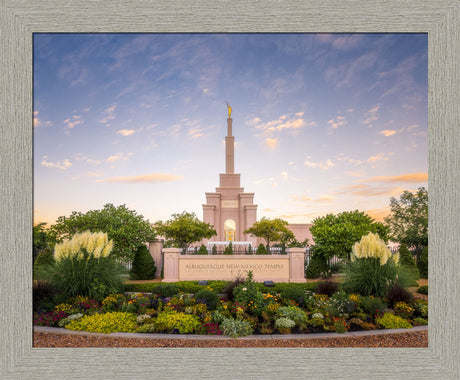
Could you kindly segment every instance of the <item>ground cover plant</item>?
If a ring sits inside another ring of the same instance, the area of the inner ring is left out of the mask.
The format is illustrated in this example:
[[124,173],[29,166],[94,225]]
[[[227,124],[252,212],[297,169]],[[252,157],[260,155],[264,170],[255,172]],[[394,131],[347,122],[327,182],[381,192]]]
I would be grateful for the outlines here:
[[[104,333],[121,332],[187,334],[226,335],[235,338],[252,334],[276,334],[334,332],[341,333],[352,331],[394,328],[408,328],[428,324],[428,301],[406,296],[404,288],[394,287],[382,296],[346,292],[340,285],[332,294],[320,294],[316,288],[320,282],[301,284],[280,283],[271,288],[255,282],[250,271],[245,279],[241,279],[231,286],[231,282],[219,281],[214,289],[212,280],[206,285],[199,285],[192,281],[172,284],[153,284],[149,292],[121,292],[99,297],[73,296],[64,301],[50,300],[46,310],[36,310],[34,314],[34,325],[49,326]],[[225,296],[224,290],[233,292],[231,298]]]

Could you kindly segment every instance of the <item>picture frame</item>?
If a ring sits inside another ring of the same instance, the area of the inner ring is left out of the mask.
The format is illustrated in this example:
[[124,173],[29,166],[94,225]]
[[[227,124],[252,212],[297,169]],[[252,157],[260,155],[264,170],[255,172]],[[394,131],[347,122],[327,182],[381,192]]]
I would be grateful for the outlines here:
[[[73,378],[138,378],[145,375],[156,379],[195,378],[287,378],[342,379],[433,378],[450,379],[460,378],[458,355],[460,351],[458,317],[460,313],[459,291],[460,247],[460,193],[460,139],[458,95],[459,90],[459,7],[457,2],[448,0],[416,2],[380,1],[298,1],[230,2],[206,0],[146,1],[71,1],[44,0],[39,2],[3,0],[0,6],[1,49],[0,54],[0,159],[2,178],[0,183],[1,311],[0,348],[1,358],[0,377],[6,379]],[[32,251],[33,181],[33,114],[32,110],[33,68],[32,35],[39,32],[54,33],[120,32],[153,33],[179,32],[194,33],[286,33],[348,32],[359,33],[428,33],[429,99],[429,253],[430,315],[428,348],[301,348],[32,348]]]

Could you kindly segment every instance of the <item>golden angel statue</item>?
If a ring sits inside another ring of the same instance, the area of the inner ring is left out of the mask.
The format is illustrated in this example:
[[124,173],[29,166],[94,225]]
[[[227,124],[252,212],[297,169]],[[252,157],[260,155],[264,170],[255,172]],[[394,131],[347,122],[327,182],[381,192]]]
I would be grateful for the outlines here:
[[230,105],[229,105],[227,101],[226,100],[226,104],[228,109],[228,118],[232,117],[231,116],[232,109]]

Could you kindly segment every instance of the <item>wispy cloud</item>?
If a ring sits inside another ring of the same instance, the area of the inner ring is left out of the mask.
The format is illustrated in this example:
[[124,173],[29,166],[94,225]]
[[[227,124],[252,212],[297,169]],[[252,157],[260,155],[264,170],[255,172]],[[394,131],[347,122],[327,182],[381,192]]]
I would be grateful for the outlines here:
[[376,106],[367,111],[365,118],[362,122],[362,123],[367,125],[370,127],[374,126],[372,125],[373,122],[378,120],[377,113],[379,111],[380,107],[380,105],[376,105]]
[[73,116],[64,120],[64,122],[69,130],[70,129],[71,129],[78,125],[82,123],[81,116],[79,115],[73,115]]
[[307,195],[293,195],[289,197],[292,201],[296,202],[305,203],[303,202],[323,203],[331,203],[336,199],[338,199],[334,196],[330,195],[323,195],[316,198],[313,198]]
[[401,187],[385,187],[379,186],[375,187],[368,184],[355,184],[351,185],[343,186],[337,191],[333,194],[344,194],[348,195],[366,197],[370,197],[386,195],[392,196],[401,193]]
[[123,136],[129,136],[135,133],[135,130],[129,129],[122,129],[117,131],[117,134],[119,134]]
[[109,182],[132,183],[151,183],[168,182],[180,180],[185,177],[166,173],[154,173],[152,174],[136,176],[122,176],[107,178],[108,179],[97,180],[94,182]]
[[279,140],[276,138],[266,138],[265,141],[265,145],[269,148],[273,150],[276,149],[279,144]]
[[35,128],[43,126],[51,126],[54,124],[50,121],[44,120],[39,119],[38,117],[39,111],[34,111],[33,116],[34,114],[33,123],[33,127]]
[[392,136],[396,134],[398,132],[394,130],[383,130],[379,132],[381,134],[385,136],[386,137]]
[[107,124],[107,123],[115,118],[114,113],[115,110],[117,106],[117,104],[113,104],[113,105],[107,108],[102,112],[102,116],[99,120],[99,122],[103,124]]
[[382,152],[368,158],[367,161],[367,162],[371,163],[375,163],[378,161],[388,161],[390,156],[392,156],[394,153],[391,152],[385,153]]
[[428,173],[418,172],[417,173],[413,173],[401,175],[391,176],[380,176],[372,177],[365,179],[359,180],[359,182],[373,182],[396,183],[413,183],[428,182]]
[[315,168],[319,168],[323,170],[327,170],[335,166],[333,162],[329,159],[324,162],[323,161],[317,162],[313,162],[308,159],[312,158],[310,156],[304,161],[304,165],[308,167]]
[[114,163],[114,162],[122,160],[125,161],[129,159],[129,155],[130,156],[134,154],[130,152],[128,153],[123,153],[119,152],[114,155],[112,155],[106,158],[104,161],[108,163]]
[[[347,124],[348,123],[346,119],[346,117],[338,115],[335,119],[333,119],[329,120],[328,123],[332,130],[337,129],[342,126]],[[330,132],[331,134],[331,131]]]
[[47,161],[48,157],[44,155],[41,161],[41,165],[45,167],[52,168],[56,168],[62,170],[66,170],[72,166],[72,163],[67,159],[66,158],[63,162],[59,161],[55,162],[51,162]]

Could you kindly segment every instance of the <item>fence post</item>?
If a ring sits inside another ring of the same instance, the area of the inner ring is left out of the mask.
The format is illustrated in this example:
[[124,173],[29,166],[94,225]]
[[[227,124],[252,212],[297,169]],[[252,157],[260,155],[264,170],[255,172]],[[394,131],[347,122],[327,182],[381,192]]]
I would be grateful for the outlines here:
[[174,282],[179,281],[179,258],[181,250],[180,248],[163,248],[164,258],[164,275],[163,282]]
[[287,253],[289,257],[290,268],[289,269],[289,282],[302,283],[306,282],[304,268],[304,258],[305,248],[287,248]]

